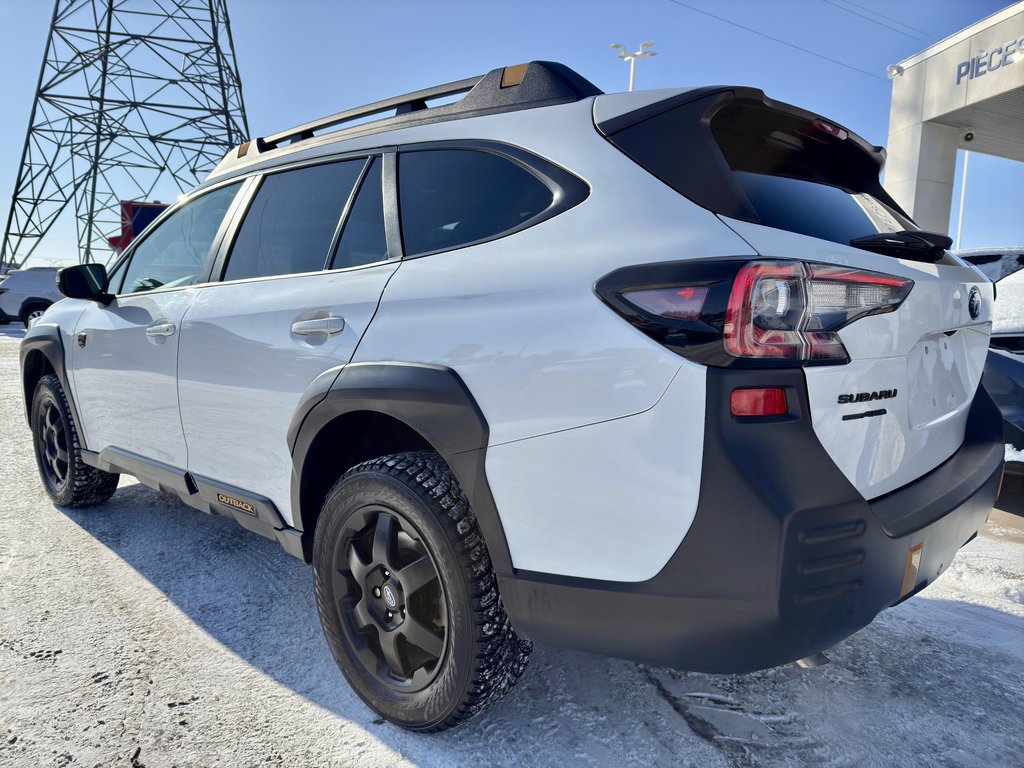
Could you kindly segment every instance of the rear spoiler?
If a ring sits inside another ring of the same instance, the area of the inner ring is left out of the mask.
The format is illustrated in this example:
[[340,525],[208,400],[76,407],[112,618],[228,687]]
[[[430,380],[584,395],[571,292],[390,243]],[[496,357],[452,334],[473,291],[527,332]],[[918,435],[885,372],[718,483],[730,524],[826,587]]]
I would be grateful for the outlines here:
[[886,151],[839,124],[809,111],[768,97],[760,89],[742,86],[709,86],[684,91],[620,114],[610,110],[613,116],[595,121],[598,131],[622,151],[663,181],[694,202],[718,214],[755,223],[760,223],[748,200],[731,177],[733,172],[712,132],[712,122],[719,113],[730,107],[762,108],[787,119],[806,123],[809,132],[817,131],[820,138],[837,149],[829,167],[824,168],[837,181],[835,185],[871,194],[905,216],[909,217],[882,187],[878,179],[886,160]]
[[880,171],[884,166],[887,154],[884,147],[872,144],[857,134],[827,118],[796,106],[769,98],[761,89],[747,86],[727,86],[720,85],[695,88],[604,121],[597,123],[598,130],[607,137],[650,118],[679,106],[700,100],[717,93],[727,98],[721,101],[716,100],[714,107],[704,117],[708,120],[726,104],[737,102],[755,102],[773,110],[805,119],[809,122],[820,120],[837,127],[847,134],[847,139],[876,160]]

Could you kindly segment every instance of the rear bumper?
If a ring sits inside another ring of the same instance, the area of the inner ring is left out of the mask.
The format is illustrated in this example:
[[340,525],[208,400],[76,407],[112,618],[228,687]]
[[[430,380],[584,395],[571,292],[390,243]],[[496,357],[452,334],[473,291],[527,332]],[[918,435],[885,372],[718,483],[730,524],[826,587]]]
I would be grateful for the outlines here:
[[[621,583],[521,572],[499,579],[503,602],[518,632],[554,645],[686,669],[719,673],[745,672],[790,662],[825,650],[868,624],[880,611],[931,584],[986,521],[997,493],[1002,470],[1003,447],[999,412],[985,390],[980,388],[970,413],[964,443],[947,461],[914,483],[868,503],[848,482],[819,443],[812,429],[802,371],[750,371],[708,370],[708,416],[700,497],[696,517],[683,543],[658,575],[642,583]],[[737,386],[786,386],[791,415],[771,420],[743,421],[729,416],[729,393]]]

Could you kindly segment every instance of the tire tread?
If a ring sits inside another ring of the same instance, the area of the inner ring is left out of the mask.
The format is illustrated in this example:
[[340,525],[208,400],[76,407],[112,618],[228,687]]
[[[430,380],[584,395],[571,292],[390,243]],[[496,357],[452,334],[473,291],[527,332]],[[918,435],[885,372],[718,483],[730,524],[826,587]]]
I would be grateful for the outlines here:
[[66,394],[58,377],[54,373],[42,376],[37,385],[35,399],[42,387],[49,388],[57,401],[66,420],[67,426],[70,465],[69,470],[72,481],[69,499],[53,499],[61,506],[74,508],[95,505],[107,501],[116,490],[119,480],[119,474],[107,472],[87,465],[82,459],[82,447]]

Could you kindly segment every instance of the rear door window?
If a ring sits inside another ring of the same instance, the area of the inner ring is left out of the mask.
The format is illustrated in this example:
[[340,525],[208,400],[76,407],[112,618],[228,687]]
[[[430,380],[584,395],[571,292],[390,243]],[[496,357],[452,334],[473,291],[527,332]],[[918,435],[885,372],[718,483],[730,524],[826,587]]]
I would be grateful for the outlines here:
[[406,257],[459,247],[488,239],[516,230],[546,210],[554,202],[551,189],[530,172],[513,161],[489,152],[457,149],[402,152],[399,156],[399,186],[403,244]]
[[229,256],[223,279],[231,280],[320,271],[326,268],[343,211],[367,160],[358,159],[306,167],[270,174],[264,178],[239,230]]
[[340,269],[354,267],[386,260],[388,255],[384,215],[381,168],[382,164],[380,158],[374,158],[362,182],[350,211],[346,218],[336,254],[331,268]]

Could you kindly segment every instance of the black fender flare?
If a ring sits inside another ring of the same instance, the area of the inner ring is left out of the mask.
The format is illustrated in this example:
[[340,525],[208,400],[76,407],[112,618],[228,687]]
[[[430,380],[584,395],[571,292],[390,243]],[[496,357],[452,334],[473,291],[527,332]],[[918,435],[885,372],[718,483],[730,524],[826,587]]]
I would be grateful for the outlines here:
[[294,526],[300,530],[302,525],[301,499],[302,475],[310,448],[319,432],[339,416],[358,411],[376,412],[392,417],[414,430],[436,449],[452,470],[468,497],[487,545],[494,570],[501,574],[512,574],[512,565],[506,538],[485,474],[485,462],[489,431],[485,417],[466,385],[455,371],[445,366],[396,362],[360,362],[337,367],[324,373],[311,384],[294,415],[288,433],[293,462],[291,493]]
[[22,383],[25,398],[26,416],[31,426],[32,393],[25,388],[26,363],[31,353],[37,351],[45,357],[56,374],[66,395],[82,447],[85,447],[84,434],[73,394],[67,378],[64,346],[59,326],[46,324],[48,325],[37,325],[28,331],[20,345],[19,357]]

